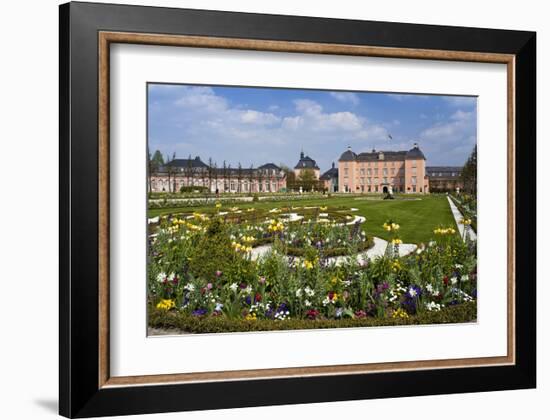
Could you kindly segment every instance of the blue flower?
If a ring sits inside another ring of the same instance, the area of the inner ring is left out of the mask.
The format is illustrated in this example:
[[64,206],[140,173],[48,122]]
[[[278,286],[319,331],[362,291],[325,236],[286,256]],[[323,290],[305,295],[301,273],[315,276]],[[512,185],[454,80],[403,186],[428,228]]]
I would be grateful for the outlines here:
[[202,308],[200,309],[194,310],[192,313],[193,316],[203,316],[208,312],[207,309]]

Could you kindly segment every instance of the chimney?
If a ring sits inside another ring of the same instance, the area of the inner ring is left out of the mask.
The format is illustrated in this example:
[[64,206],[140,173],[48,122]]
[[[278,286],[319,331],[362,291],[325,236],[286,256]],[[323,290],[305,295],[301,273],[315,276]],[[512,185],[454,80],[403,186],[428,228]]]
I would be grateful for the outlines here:
[[335,166],[335,164],[333,161],[332,163],[332,167],[334,170]]

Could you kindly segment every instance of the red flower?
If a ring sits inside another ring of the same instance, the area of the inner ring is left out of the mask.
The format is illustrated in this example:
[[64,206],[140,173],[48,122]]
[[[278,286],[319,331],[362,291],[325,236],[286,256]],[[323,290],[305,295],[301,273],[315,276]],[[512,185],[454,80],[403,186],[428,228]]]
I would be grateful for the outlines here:
[[354,312],[356,318],[365,318],[367,315],[365,311],[363,310],[357,310],[356,312],[355,310],[355,314]]
[[314,309],[311,309],[306,312],[306,317],[311,320],[315,320],[317,316],[318,316],[320,312],[318,310]]
[[448,285],[449,281],[449,280],[448,276],[444,276],[443,281],[446,286]]
[[335,292],[334,291],[330,291],[328,294],[328,296],[329,300],[333,300]]
[[255,302],[260,302],[262,301],[262,297],[260,293],[256,293],[255,296]]

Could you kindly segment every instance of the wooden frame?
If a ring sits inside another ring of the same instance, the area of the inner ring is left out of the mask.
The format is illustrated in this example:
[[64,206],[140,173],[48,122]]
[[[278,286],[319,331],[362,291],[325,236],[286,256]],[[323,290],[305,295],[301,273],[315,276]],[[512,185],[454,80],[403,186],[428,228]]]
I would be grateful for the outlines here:
[[[518,243],[535,245],[534,215],[535,209],[534,183],[525,181],[534,179],[535,34],[526,32],[505,31],[321,19],[92,4],[71,3],[60,7],[60,239],[60,414],[72,417],[302,402],[533,387],[535,382],[535,254],[516,247]],[[508,70],[508,354],[504,357],[257,370],[130,377],[109,377],[109,46],[113,43],[122,43],[405,58],[504,63]],[[247,399],[240,394],[257,386],[265,389],[265,395]],[[227,396],[210,403],[199,393],[207,389]],[[355,28],[344,36],[325,36],[325,29]],[[308,392],[281,391],[276,383],[284,383],[293,390],[308,384]],[[343,389],[335,393],[322,390],[323,385],[339,383]],[[97,63],[96,69],[84,68],[80,62],[84,57]],[[527,285],[516,291],[516,276],[519,272]],[[163,404],[149,402],[155,400],[136,396],[162,396]],[[482,383],[468,381],[481,373],[488,379]],[[397,380],[415,384],[414,389],[395,385]],[[95,74],[99,83],[85,86]],[[110,19],[118,11],[133,12],[118,14],[122,18]],[[393,384],[391,388],[377,387],[381,383]],[[95,237],[88,246],[80,242]],[[532,176],[516,178],[518,172]],[[194,396],[182,399],[180,392]],[[80,48],[70,50],[77,41]],[[272,25],[255,25],[258,21]],[[259,26],[272,28],[260,31]],[[352,391],[359,384],[361,391]]]

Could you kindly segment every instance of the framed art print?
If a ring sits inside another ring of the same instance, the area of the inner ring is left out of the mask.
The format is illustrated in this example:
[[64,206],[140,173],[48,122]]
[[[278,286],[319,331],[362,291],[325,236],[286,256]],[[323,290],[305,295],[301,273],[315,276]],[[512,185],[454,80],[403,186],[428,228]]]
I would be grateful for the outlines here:
[[60,8],[60,413],[68,418],[526,388],[535,387],[535,33],[528,32],[68,2]]

